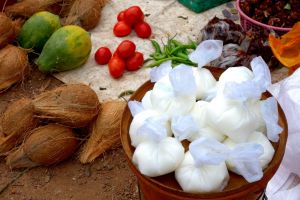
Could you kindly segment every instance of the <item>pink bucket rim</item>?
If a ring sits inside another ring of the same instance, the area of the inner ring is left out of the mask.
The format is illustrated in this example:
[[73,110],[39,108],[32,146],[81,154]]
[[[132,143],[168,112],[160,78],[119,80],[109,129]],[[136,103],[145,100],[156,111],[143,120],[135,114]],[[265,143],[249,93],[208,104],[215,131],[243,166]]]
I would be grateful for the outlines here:
[[273,26],[267,25],[257,21],[253,19],[248,16],[241,10],[240,5],[240,0],[237,0],[236,5],[237,9],[239,13],[242,17],[256,25],[261,26],[268,29],[272,29],[276,31],[276,30],[279,31],[285,31],[287,32],[291,30],[293,28],[284,28]]

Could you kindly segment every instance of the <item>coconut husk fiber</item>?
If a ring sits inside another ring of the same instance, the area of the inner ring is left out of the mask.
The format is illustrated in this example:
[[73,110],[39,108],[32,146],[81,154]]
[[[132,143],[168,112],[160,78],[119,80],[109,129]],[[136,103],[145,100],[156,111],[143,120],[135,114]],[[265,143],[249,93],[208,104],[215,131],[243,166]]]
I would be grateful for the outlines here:
[[33,109],[33,105],[31,100],[27,98],[22,99],[18,100],[9,105],[3,114],[0,119],[0,131],[3,138],[0,142],[0,155],[4,154],[23,142],[33,128],[34,129],[38,124],[38,119],[34,117]]
[[35,115],[39,118],[44,119],[75,128],[84,127],[88,125],[95,119],[98,114],[100,106],[100,103],[96,94],[89,86],[82,84],[72,84],[68,85],[61,86],[53,90],[45,92],[39,95],[33,100],[34,108]]
[[8,45],[2,49],[0,49],[0,93],[4,91],[16,83],[22,81],[29,70],[29,65],[27,53],[26,51],[20,48],[16,47],[12,45]]
[[0,13],[0,48],[1,48],[5,46],[9,43],[13,41],[16,37],[20,29],[21,25],[21,21],[19,20],[14,21],[12,20],[3,13]]
[[108,102],[104,102],[101,107],[101,111],[100,111],[96,121],[93,123],[92,130],[90,136],[88,140],[82,148],[79,158],[81,163],[89,163],[95,160],[99,156],[109,149],[120,144],[120,139],[119,132],[122,114],[126,106],[126,102],[122,101],[112,101]]
[[100,19],[101,15],[101,11],[102,9],[105,5],[107,0],[75,0],[74,2],[69,9],[64,19],[63,20],[63,24],[66,25],[74,24],[82,27],[87,30],[88,30],[92,29],[96,27]]
[[8,16],[13,17],[21,17],[28,18],[34,14],[34,13],[47,10],[47,11],[51,11],[51,6],[57,3],[61,3],[64,1],[62,0],[23,0],[19,2],[12,5],[8,6],[5,8],[5,12]]
[[22,168],[38,166],[42,165],[45,166],[56,164],[66,159],[72,155],[76,150],[78,146],[78,141],[74,133],[71,128],[65,127],[61,125],[55,124],[49,124],[47,125],[33,130],[29,137],[25,141],[17,150],[8,155],[6,159],[6,164],[13,169],[18,168]]

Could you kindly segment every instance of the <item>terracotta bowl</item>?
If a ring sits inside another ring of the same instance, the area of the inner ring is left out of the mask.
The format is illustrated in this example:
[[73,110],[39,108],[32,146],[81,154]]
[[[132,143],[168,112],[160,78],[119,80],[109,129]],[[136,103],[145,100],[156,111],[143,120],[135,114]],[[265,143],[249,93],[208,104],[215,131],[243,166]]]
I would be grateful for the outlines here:
[[[240,199],[238,200],[257,199],[277,170],[282,160],[285,150],[288,133],[287,121],[280,105],[278,105],[279,111],[279,123],[283,130],[280,136],[279,142],[272,144],[275,149],[275,153],[273,158],[268,167],[264,171],[264,175],[261,180],[253,183],[248,183],[243,177],[230,172],[230,179],[227,187],[222,192],[202,194],[192,194],[183,191],[177,182],[173,173],[158,177],[152,178],[142,175],[132,162],[132,158],[134,151],[134,147],[131,146],[131,142],[129,134],[129,128],[132,120],[132,116],[128,107],[125,108],[122,118],[121,127],[120,131],[122,144],[124,150],[131,169],[138,179],[139,185],[143,196],[143,200],[219,200]],[[134,100],[141,101],[146,92],[152,89],[154,84],[149,81],[141,86],[132,96],[129,100]],[[208,68],[217,80],[221,74],[225,70],[217,68],[209,67]],[[266,92],[263,96],[263,98],[271,97],[270,93]]]

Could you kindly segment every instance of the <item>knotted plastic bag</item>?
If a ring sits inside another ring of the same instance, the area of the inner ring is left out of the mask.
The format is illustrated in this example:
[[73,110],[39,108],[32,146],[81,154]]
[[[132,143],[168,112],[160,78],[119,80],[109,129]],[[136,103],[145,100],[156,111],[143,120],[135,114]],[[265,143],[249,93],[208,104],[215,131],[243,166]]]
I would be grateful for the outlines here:
[[139,127],[136,134],[142,137],[146,139],[144,140],[158,142],[167,137],[167,130],[165,125],[167,120],[166,117],[162,116],[156,116],[154,117],[150,117],[145,120],[141,127]]
[[215,97],[217,89],[216,88],[216,80],[212,74],[208,69],[202,68],[193,68],[193,73],[195,78],[196,84],[196,98],[198,99],[202,99],[208,101]]
[[[256,132],[258,131],[254,132],[253,132],[248,139],[247,142],[261,144],[264,149],[264,153],[259,157],[259,161],[262,168],[265,169],[271,161],[274,155],[275,151],[271,143],[266,136],[266,135],[261,132]],[[233,142],[231,139],[227,138],[223,143],[224,144],[231,149],[233,149],[236,147],[237,143]],[[234,171],[236,168],[233,163],[227,160],[226,163],[229,170],[234,172]]]
[[270,140],[274,142],[278,142],[279,138],[279,134],[281,133],[283,129],[278,125],[278,117],[279,119],[278,112],[278,107],[276,99],[274,97],[270,97],[262,102],[261,106],[261,110],[263,118],[266,124],[267,132],[267,136],[269,139]]
[[150,78],[151,82],[156,82],[160,80],[162,78],[168,75],[169,73],[172,69],[172,63],[171,61],[167,61],[163,63],[159,66],[151,69],[150,74]]
[[258,85],[259,85],[260,91],[262,93],[266,91],[267,89],[271,84],[271,74],[268,66],[265,62],[261,56],[260,56],[253,59],[250,64],[254,75],[254,77],[253,81]]
[[249,79],[241,82],[237,82],[233,81],[232,82],[228,82],[225,84],[224,93],[227,98],[240,101],[245,101],[249,99],[260,99],[262,93],[266,91],[267,89],[271,84],[271,77],[269,69],[267,65],[262,58],[260,56],[253,59],[250,64],[254,75],[253,79]]
[[185,192],[194,193],[202,193],[221,192],[227,185],[229,180],[229,176],[228,171],[224,162],[218,165],[202,165],[196,168],[194,160],[192,156],[189,151],[185,154],[184,159],[180,165],[175,171],[175,177],[177,181],[181,187]]
[[189,150],[191,154],[195,161],[195,164],[198,168],[202,165],[217,165],[225,161],[228,156],[230,152],[230,149],[228,148],[223,144],[214,139],[210,138],[206,138],[202,137],[202,138],[196,140],[189,145]]
[[153,108],[158,110],[163,113],[165,113],[171,117],[176,114],[177,115],[183,115],[188,114],[194,105],[196,101],[196,94],[195,90],[196,90],[195,80],[192,71],[192,67],[184,65],[180,65],[171,70],[167,76],[165,76],[157,82],[155,84],[151,93],[150,97]]
[[[194,68],[190,66],[186,66],[182,64],[175,67],[176,69],[183,66],[188,67],[193,69],[194,78],[196,82],[196,95],[197,99],[204,99],[208,100],[212,99],[215,95],[216,91],[215,87],[216,85],[216,81],[212,74],[211,74],[209,70],[205,69],[201,69],[201,68],[217,58],[221,56],[223,46],[223,42],[220,40],[206,40],[199,44],[195,51],[190,54],[189,57],[194,62],[198,63],[198,69]],[[160,80],[168,74],[170,73],[174,73],[174,70],[172,70],[171,61],[167,61],[163,63],[158,67],[153,68],[150,73],[150,78],[152,82],[156,82]],[[186,93],[190,90],[194,89],[192,85],[186,86],[186,84],[183,84],[178,81],[175,81],[178,83],[184,88],[189,90]],[[190,70],[185,70],[184,73],[177,77],[184,81],[185,73],[187,77]],[[187,90],[182,90],[175,85],[175,91],[177,87],[182,93]],[[174,78],[177,76],[173,76],[169,78]],[[188,82],[193,84],[191,80]],[[183,71],[178,69],[178,72]]]
[[[129,101],[128,105],[133,116],[133,119],[130,125],[129,129],[129,133],[131,140],[131,144],[135,147],[139,144],[144,141],[148,141],[150,139],[147,133],[152,131],[151,127],[152,128],[155,128],[156,125],[162,129],[160,129],[163,133],[166,132],[168,136],[171,136],[172,134],[170,127],[170,123],[167,116],[158,112],[159,111],[148,109],[144,109],[141,102],[135,101]],[[145,126],[148,124],[149,122],[149,126]]]
[[219,192],[223,190],[227,185],[229,180],[229,176],[228,171],[226,167],[225,161],[226,153],[222,155],[222,150],[227,151],[226,147],[222,148],[223,145],[216,140],[200,138],[190,144],[189,150],[185,155],[185,157],[183,161],[180,165],[175,171],[175,177],[178,182],[184,191],[192,193],[200,193]]
[[219,40],[205,40],[199,44],[195,51],[194,51],[189,55],[189,59],[193,62],[198,63],[198,67],[200,67],[200,68],[208,64],[212,61],[220,57],[222,53],[223,47],[223,41]]
[[234,149],[230,152],[229,157],[226,159],[233,163],[236,169],[234,171],[239,174],[243,176],[249,183],[255,182],[259,180],[263,177],[263,172],[258,158],[262,155],[264,151],[263,147],[259,144],[253,143],[245,143],[241,144],[237,144]]
[[132,160],[137,167],[141,173],[147,176],[154,177],[164,175],[173,172],[180,164],[184,158],[184,149],[180,142],[176,139],[171,137],[166,137],[158,142],[148,141],[149,142],[144,142],[138,145],[134,152]]
[[207,122],[207,107],[209,104],[209,102],[203,101],[197,101],[190,113],[191,117],[192,116],[198,127],[198,132],[189,136],[188,140],[192,142],[193,141],[201,137],[211,137],[221,142],[222,141],[224,140],[226,136],[216,129],[210,126],[209,125]]
[[151,100],[151,96],[152,90],[148,90],[150,91],[147,91],[142,99],[142,100],[141,102],[144,109],[153,109],[153,106]]
[[253,182],[257,181],[261,179],[263,175],[262,168],[259,162],[259,157],[263,154],[264,150],[261,144],[253,143],[242,143],[238,144],[232,149],[214,139],[210,138],[201,138],[191,143],[189,148],[192,156],[195,162],[195,166],[198,167],[205,165],[218,165],[225,161],[229,161],[234,163],[235,168],[234,172],[235,172],[241,175],[249,182]]
[[133,117],[137,115],[139,113],[145,110],[141,102],[137,101],[133,100],[135,101],[130,101],[128,102],[128,106]]
[[180,141],[187,139],[189,140],[189,139],[199,131],[199,129],[195,121],[191,115],[187,115],[183,116],[176,116],[172,117],[171,125],[171,129],[175,137]]
[[193,71],[191,67],[186,65],[180,64],[175,68],[170,71],[169,75],[169,79],[170,81],[176,96],[195,96],[196,94],[196,84],[195,79],[193,73]]
[[258,112],[251,106],[251,102],[245,102],[245,103],[237,101],[233,101],[223,97],[224,96],[218,96],[212,100],[207,107],[207,121],[210,127],[213,127],[223,134],[226,135],[234,141],[237,142],[244,142],[248,139],[249,135],[259,128],[261,125],[261,119],[258,115]]

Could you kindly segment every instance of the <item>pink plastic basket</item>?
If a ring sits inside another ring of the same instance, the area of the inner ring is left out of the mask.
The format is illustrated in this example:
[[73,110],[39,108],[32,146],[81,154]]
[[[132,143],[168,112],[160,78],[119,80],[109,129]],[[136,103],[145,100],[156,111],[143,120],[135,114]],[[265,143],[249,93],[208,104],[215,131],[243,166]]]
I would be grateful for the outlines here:
[[241,10],[240,5],[240,0],[237,0],[236,5],[240,18],[241,25],[245,31],[250,31],[248,30],[257,31],[266,30],[268,33],[270,30],[274,30],[277,34],[281,35],[291,30],[291,28],[286,28],[278,27],[267,25],[252,19],[252,18],[249,17]]

